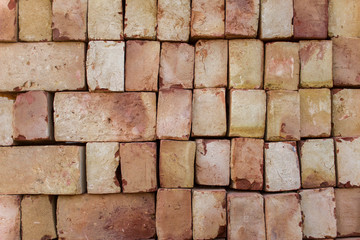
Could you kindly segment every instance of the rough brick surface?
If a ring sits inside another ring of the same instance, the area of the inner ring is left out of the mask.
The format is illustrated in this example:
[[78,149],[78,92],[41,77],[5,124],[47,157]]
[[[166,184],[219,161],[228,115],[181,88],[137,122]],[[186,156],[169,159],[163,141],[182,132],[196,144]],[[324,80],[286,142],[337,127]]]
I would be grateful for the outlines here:
[[0,129],[0,146],[5,146],[14,144],[13,143],[13,106],[14,104],[15,96],[9,95],[0,95],[0,126],[2,126]]
[[356,0],[329,0],[329,18],[328,35],[331,37],[337,36],[356,37],[360,37],[360,2]]
[[0,195],[0,235],[2,239],[7,240],[16,240],[20,239],[20,217],[21,215],[20,210],[20,206],[21,196],[13,195]]
[[16,42],[18,34],[17,35],[18,27],[18,18],[17,13],[18,5],[16,0],[1,0],[0,3],[0,43],[1,41],[10,42]]

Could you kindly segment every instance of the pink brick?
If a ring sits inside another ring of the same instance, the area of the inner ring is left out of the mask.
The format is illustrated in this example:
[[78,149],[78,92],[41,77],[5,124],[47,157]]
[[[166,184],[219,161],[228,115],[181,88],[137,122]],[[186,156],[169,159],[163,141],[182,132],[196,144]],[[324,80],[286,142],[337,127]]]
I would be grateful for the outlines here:
[[16,42],[17,40],[18,23],[17,15],[17,11],[18,7],[17,0],[1,0],[0,3],[0,43],[1,41],[8,42]]
[[0,94],[0,127],[1,125],[0,132],[0,146],[5,146],[12,145],[13,143],[13,107],[16,96],[11,94]]
[[0,235],[2,239],[7,240],[16,240],[20,239],[20,206],[21,196],[13,195],[0,195]]

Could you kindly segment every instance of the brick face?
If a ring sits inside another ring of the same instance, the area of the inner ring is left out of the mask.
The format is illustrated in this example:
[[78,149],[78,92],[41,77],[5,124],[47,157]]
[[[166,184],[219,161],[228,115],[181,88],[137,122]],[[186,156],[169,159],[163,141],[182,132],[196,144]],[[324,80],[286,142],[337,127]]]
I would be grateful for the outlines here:
[[10,240],[14,239],[15,240],[20,239],[20,217],[21,215],[20,210],[20,206],[21,196],[17,195],[0,195],[0,234],[3,239],[7,240],[8,239]]
[[18,18],[17,14],[18,4],[16,0],[1,0],[0,3],[0,42],[4,41],[7,42],[16,42],[18,35],[17,30],[18,32]]
[[15,99],[16,98],[12,95],[5,95],[1,96],[0,94],[0,125],[2,126],[0,129],[0,146],[5,146],[14,144],[13,143],[13,120],[14,122],[13,115],[13,111],[14,113],[13,107]]

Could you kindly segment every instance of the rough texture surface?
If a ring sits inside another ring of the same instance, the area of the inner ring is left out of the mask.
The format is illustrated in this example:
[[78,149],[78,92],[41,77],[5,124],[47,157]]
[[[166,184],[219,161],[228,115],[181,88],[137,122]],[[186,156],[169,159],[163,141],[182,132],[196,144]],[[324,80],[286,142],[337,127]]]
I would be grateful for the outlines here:
[[360,2],[356,0],[329,0],[329,18],[328,35],[331,37],[339,36],[352,37],[360,37]]
[[15,97],[16,96],[6,95],[0,95],[0,127],[1,125],[0,132],[0,146],[5,146],[12,145],[13,143],[13,108]]
[[20,238],[20,217],[21,215],[20,210],[20,206],[21,196],[13,195],[0,195],[0,235],[2,239],[7,240],[19,240]]
[[1,0],[0,3],[0,42],[4,41],[7,42],[16,42],[18,34],[17,35],[18,29],[18,18],[17,13],[18,5],[16,0]]

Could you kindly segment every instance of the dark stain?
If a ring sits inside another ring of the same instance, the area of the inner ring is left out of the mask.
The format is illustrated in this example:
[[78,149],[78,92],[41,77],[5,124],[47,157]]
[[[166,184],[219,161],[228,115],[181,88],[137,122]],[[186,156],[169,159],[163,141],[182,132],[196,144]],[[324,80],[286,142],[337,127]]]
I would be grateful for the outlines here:
[[352,187],[352,183],[351,185],[350,181],[347,181],[345,184],[341,183],[338,184],[339,187],[346,188],[351,188]]
[[249,180],[242,178],[244,179],[236,179],[236,187],[237,189],[248,190],[262,190],[262,184],[255,181],[252,184]]
[[115,158],[118,158],[119,156],[119,151],[120,150],[116,151],[115,156]]
[[269,144],[267,143],[264,144],[265,149],[269,149]]
[[65,41],[70,40],[70,38],[66,36],[60,34],[60,32],[58,28],[54,28],[53,31],[53,39],[56,40],[61,41]]
[[170,88],[183,89],[184,88],[182,84],[172,84],[170,87]]
[[352,142],[356,139],[353,137],[344,137],[340,139],[344,140],[342,141],[347,141]]
[[124,179],[122,179],[122,185],[123,187],[127,185],[127,181]]
[[24,141],[27,140],[25,136],[23,135],[18,135],[16,138],[16,140],[20,141]]
[[326,182],[322,182],[320,185],[320,187],[328,187],[329,185],[329,183],[325,181]]
[[48,122],[48,116],[46,116],[45,119],[46,122]]
[[45,235],[40,239],[43,240],[48,240],[52,239],[50,235]]
[[115,177],[114,175],[113,181],[116,186],[120,187],[121,175],[120,165],[119,164],[115,172]]
[[21,88],[20,87],[16,87],[12,90],[15,91],[21,91]]
[[7,3],[9,4],[7,5],[9,10],[12,10],[16,8],[17,0],[11,0]]
[[219,226],[217,237],[224,237],[226,232],[226,226]]
[[202,155],[206,155],[207,153],[207,144],[204,139],[203,141],[202,139],[201,145],[202,143],[203,148],[203,152],[201,152]]
[[339,92],[343,90],[344,89],[333,89],[331,90],[333,95],[338,93]]

